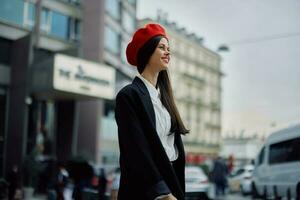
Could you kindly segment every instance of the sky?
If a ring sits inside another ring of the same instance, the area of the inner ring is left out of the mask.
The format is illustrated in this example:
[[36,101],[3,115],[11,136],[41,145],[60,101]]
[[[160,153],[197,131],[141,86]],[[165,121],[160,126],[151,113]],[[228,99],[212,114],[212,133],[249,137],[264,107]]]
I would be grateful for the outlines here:
[[212,50],[216,50],[221,44],[228,44],[230,52],[220,52],[222,59],[221,69],[225,75],[222,80],[223,91],[222,96],[222,135],[238,135],[243,131],[245,136],[256,134],[261,135],[268,134],[276,129],[300,122],[300,94],[299,90],[300,80],[300,0],[294,0],[209,0],[138,0],[137,9],[137,17],[141,19],[147,17],[155,19],[159,8],[168,14],[168,20],[176,22],[181,27],[185,27],[188,31],[204,38],[204,45]]

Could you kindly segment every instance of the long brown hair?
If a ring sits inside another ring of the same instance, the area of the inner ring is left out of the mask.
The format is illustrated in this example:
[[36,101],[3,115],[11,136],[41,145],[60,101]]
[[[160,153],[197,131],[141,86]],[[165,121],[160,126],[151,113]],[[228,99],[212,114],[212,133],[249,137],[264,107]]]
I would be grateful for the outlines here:
[[[175,103],[174,97],[172,89],[171,84],[167,70],[163,70],[159,72],[156,88],[157,87],[158,87],[160,91],[161,96],[160,97],[162,103],[169,113],[171,117],[171,133],[176,132],[174,133],[179,133],[184,135],[188,133],[189,133],[189,131],[185,126],[178,111],[177,107]],[[149,61],[151,56],[162,38],[162,36],[156,36],[145,43],[143,47],[139,50],[137,57],[137,68],[139,73],[141,74],[144,70],[146,66]]]

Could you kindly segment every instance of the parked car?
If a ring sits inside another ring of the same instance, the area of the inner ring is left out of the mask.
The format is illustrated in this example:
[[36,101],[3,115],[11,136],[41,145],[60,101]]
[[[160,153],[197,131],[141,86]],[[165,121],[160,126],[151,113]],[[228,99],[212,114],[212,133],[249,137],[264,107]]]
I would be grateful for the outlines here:
[[248,164],[250,165],[246,165],[241,168],[237,170],[228,177],[228,181],[229,191],[232,192],[240,192],[245,195],[251,193],[252,175],[254,167],[254,165]]
[[185,169],[185,173],[186,193],[186,199],[208,199],[208,195],[210,188],[210,184],[208,180],[208,178],[200,167],[192,166],[186,166]]
[[255,161],[255,168],[253,174],[253,182],[252,187],[254,197],[262,197],[265,199],[273,198],[278,199],[282,198],[293,199],[300,199],[300,129],[300,124],[295,126],[278,131],[270,135],[267,139],[265,143],[257,157]]

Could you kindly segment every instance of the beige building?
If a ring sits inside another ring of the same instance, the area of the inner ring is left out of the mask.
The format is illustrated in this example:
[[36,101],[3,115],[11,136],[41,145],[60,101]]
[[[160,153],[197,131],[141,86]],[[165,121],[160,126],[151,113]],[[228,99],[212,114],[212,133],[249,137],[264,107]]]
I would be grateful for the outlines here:
[[140,20],[140,26],[146,23],[153,22],[157,22],[161,24],[165,27],[167,32],[170,37],[170,46],[172,56],[169,71],[176,101],[179,111],[186,125],[190,130],[190,134],[184,138],[185,148],[187,154],[202,155],[210,156],[215,155],[219,152],[221,139],[221,91],[222,93],[221,83],[222,73],[220,68],[221,58],[217,53],[205,47],[202,43],[202,39],[193,34],[189,34],[184,28],[180,28],[174,23],[170,23],[166,20],[159,18],[155,21],[148,19]]

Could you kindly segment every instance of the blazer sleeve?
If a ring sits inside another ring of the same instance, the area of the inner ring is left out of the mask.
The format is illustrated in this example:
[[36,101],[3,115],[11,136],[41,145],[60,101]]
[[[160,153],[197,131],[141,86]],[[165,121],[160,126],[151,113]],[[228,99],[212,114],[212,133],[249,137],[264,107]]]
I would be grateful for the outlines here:
[[172,193],[160,174],[152,158],[150,149],[149,144],[145,136],[144,131],[141,124],[141,119],[138,118],[136,106],[133,100],[133,97],[125,93],[119,92],[116,98],[116,105],[115,114],[116,120],[118,127],[118,133],[120,148],[122,156],[125,161],[128,168],[135,173],[137,177],[141,178],[141,186],[143,186],[146,192],[147,197],[152,200],[161,195]]

